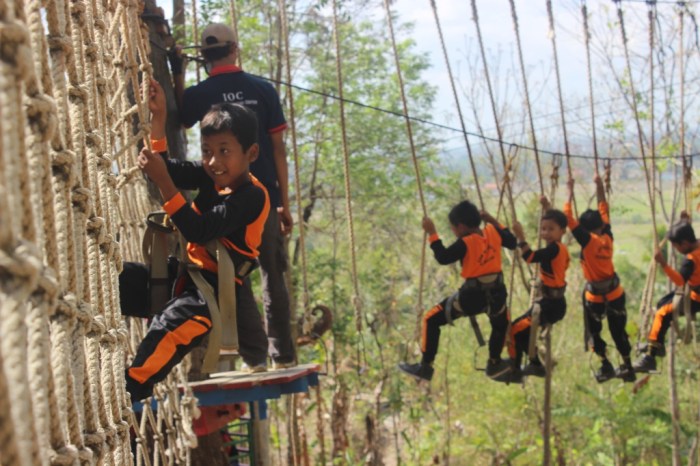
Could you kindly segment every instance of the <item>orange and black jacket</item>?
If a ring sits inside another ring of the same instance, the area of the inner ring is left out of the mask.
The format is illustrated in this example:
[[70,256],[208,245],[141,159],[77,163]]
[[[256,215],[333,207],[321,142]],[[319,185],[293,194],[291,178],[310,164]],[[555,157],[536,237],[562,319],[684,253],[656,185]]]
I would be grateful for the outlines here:
[[[694,288],[700,286],[700,248],[699,248],[686,255],[678,271],[674,269],[669,265],[664,266],[664,271],[666,274],[676,286],[684,286],[687,282],[691,288]],[[694,290],[691,290],[691,299],[700,303],[700,294]]]
[[431,248],[438,263],[445,265],[460,261],[462,265],[461,276],[466,279],[502,272],[501,251],[501,246],[512,250],[516,248],[517,241],[514,235],[506,228],[501,225],[497,227],[488,223],[482,230],[482,234],[474,233],[462,237],[446,248],[437,234],[431,235],[429,239]]
[[212,240],[220,240],[228,250],[236,266],[239,266],[242,260],[255,260],[258,256],[264,225],[270,209],[270,201],[265,187],[253,176],[249,174],[249,180],[234,190],[218,188],[205,172],[200,161],[179,161],[166,159],[168,171],[175,184],[179,189],[199,191],[191,205],[188,205],[184,197],[179,193],[164,203],[163,207],[188,243],[187,248],[190,261],[208,271],[216,273],[218,269],[216,259],[207,252],[205,245]]
[[[604,224],[601,234],[592,233],[582,227],[574,216],[571,204],[567,202],[563,208],[568,220],[568,225],[573,235],[581,246],[580,258],[585,279],[589,282],[597,282],[612,279],[615,275],[613,260],[613,236],[610,224],[608,202],[599,202],[598,209]],[[618,299],[624,292],[623,286],[619,286],[604,296],[597,296],[586,290],[586,300],[598,303]]]
[[560,242],[551,242],[544,248],[535,251],[529,250],[523,253],[522,258],[529,263],[540,263],[540,277],[543,285],[552,288],[561,288],[566,286],[565,276],[570,262],[570,258],[567,247]]

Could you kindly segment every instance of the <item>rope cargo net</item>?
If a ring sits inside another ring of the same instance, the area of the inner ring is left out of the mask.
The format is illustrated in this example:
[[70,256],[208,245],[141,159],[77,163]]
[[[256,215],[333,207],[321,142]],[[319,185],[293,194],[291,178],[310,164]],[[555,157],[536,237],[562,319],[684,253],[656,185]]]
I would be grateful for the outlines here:
[[[154,411],[147,402],[139,423],[124,388],[124,368],[145,330],[143,320],[124,321],[119,311],[118,278],[122,260],[142,260],[140,243],[145,215],[152,207],[144,178],[135,166],[138,142],[148,135],[145,77],[150,74],[148,32],[140,21],[140,2],[133,0],[0,0],[0,460],[0,464],[16,465],[131,464],[186,464],[197,441],[190,424],[197,406],[189,388],[178,397],[178,385],[186,385],[187,361],[156,389]],[[131,436],[136,439],[136,456],[132,456]]]

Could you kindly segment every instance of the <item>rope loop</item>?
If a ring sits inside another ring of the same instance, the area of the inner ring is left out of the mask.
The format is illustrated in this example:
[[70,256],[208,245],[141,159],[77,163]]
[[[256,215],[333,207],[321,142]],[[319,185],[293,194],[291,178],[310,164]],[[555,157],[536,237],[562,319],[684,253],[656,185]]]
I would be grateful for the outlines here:
[[71,293],[66,293],[58,299],[57,305],[50,313],[49,317],[54,321],[60,322],[65,321],[72,321],[77,317],[78,309],[77,299],[75,295]]
[[77,104],[85,104],[88,99],[88,93],[84,86],[80,85],[72,85],[70,88],[68,93],[70,101]]
[[63,179],[64,183],[71,188],[76,183],[77,175],[73,169],[73,166],[75,162],[75,154],[69,150],[59,150],[54,152],[51,158],[51,162],[54,176],[58,176]]
[[71,466],[78,461],[79,455],[78,449],[72,445],[65,445],[57,450],[53,450],[50,455],[50,462],[52,466]]
[[91,213],[93,207],[92,205],[91,192],[88,188],[80,187],[72,190],[71,200],[73,204],[74,209],[82,213],[87,214]]
[[27,28],[19,22],[6,22],[0,24],[0,43],[2,43],[2,47],[0,47],[0,60],[4,61],[14,66],[6,68],[10,73],[14,71],[14,75],[22,78],[29,75],[32,65],[31,49],[27,46],[29,35]]
[[7,280],[8,284],[11,281],[18,289],[15,293],[30,295],[35,289],[39,281],[40,273],[43,268],[42,263],[33,244],[25,242],[19,242],[12,253],[8,253],[4,250],[0,248],[0,275],[14,277],[14,280]]
[[106,333],[106,329],[105,318],[103,315],[97,315],[91,320],[90,327],[88,334],[89,337],[101,337]]
[[51,140],[58,125],[57,110],[54,99],[45,94],[38,94],[27,99],[26,110],[27,118],[31,126],[35,128],[35,133],[41,137],[40,141],[45,143]]
[[72,55],[73,47],[69,37],[62,36],[54,36],[48,35],[48,45],[50,50],[52,54]]

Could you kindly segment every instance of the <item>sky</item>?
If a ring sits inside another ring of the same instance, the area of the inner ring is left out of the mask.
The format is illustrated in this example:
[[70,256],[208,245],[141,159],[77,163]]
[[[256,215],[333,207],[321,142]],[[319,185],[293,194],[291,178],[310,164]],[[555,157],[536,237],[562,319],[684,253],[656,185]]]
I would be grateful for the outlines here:
[[[536,131],[556,132],[559,124],[559,103],[552,63],[552,48],[545,0],[515,0],[524,59],[526,65]],[[572,138],[588,138],[589,119],[587,70],[579,0],[553,0],[557,46],[567,119],[573,122],[570,129]],[[501,124],[513,133],[523,132],[526,115],[509,0],[477,0],[481,28],[487,52],[493,59],[499,52],[503,63],[489,63],[490,71],[496,87],[500,104],[504,100],[518,108],[517,114]],[[424,73],[425,80],[437,86],[438,90],[433,121],[455,127],[460,127],[430,0],[396,0],[391,7],[401,22],[414,22],[413,36],[418,50],[428,53],[432,67]],[[475,130],[476,125],[468,103],[461,92],[471,85],[471,73],[480,73],[483,65],[478,54],[476,29],[472,16],[470,0],[435,0],[450,61],[459,88],[460,98],[468,130]],[[641,60],[648,55],[648,32],[645,22],[647,7],[643,2],[625,0],[623,6],[626,16],[630,51]],[[613,0],[587,0],[592,28],[608,32],[617,40],[618,54],[621,43],[616,26],[605,22],[616,15]],[[597,111],[610,111],[610,90],[602,84],[609,80],[599,62],[594,67],[595,99],[608,104]],[[479,106],[478,115],[487,135],[496,137],[495,125],[488,101],[484,100]],[[445,134],[445,149],[463,149],[463,139],[459,133]],[[649,89],[649,82],[641,69],[637,89]],[[384,17],[383,1],[376,0],[376,12],[368,12],[378,17]],[[658,4],[659,12],[673,14],[674,4]],[[159,1],[170,17],[171,1]],[[560,146],[547,148],[557,151],[564,151]],[[476,66],[470,70],[469,57]],[[509,82],[503,79],[504,71],[510,78]],[[621,72],[624,65],[618,58]]]

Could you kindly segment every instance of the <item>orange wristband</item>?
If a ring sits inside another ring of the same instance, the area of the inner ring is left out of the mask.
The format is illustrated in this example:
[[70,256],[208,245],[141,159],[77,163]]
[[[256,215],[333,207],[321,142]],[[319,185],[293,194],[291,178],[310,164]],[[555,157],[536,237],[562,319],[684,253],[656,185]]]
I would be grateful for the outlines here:
[[162,138],[160,139],[151,139],[151,145],[152,151],[157,152],[166,152],[167,150],[167,140],[166,138]]

